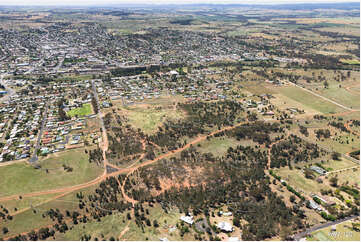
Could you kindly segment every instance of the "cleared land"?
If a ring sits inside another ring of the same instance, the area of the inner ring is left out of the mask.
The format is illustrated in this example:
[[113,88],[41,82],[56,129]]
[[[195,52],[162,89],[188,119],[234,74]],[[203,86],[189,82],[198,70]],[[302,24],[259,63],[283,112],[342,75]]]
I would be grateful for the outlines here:
[[318,111],[326,114],[331,113],[335,113],[344,111],[343,109],[335,105],[309,93],[297,87],[280,87],[282,88],[278,88],[279,92],[284,95],[291,99],[292,99],[306,106]]
[[145,133],[149,134],[157,130],[157,128],[161,126],[166,120],[175,120],[184,117],[184,114],[180,111],[173,108],[165,108],[161,106],[152,105],[144,104],[138,105],[125,107],[122,109],[126,114],[130,124],[136,128],[140,128]]
[[316,180],[311,179],[307,179],[301,170],[295,169],[291,170],[287,167],[283,167],[285,168],[276,169],[273,171],[283,179],[291,186],[297,191],[301,191],[307,194],[320,192],[321,189],[328,189],[329,187],[323,184],[320,184],[316,182]]
[[[93,179],[102,173],[102,168],[93,163],[89,163],[88,156],[84,151],[84,149],[77,149],[63,152],[42,160],[39,163],[42,169],[36,169],[31,165],[24,163],[19,163],[2,167],[0,167],[0,177],[1,175],[0,185],[1,189],[0,196],[6,196],[16,194],[26,193],[73,185],[85,182]],[[74,169],[70,172],[65,170],[63,164]],[[45,172],[47,168],[49,172]]]

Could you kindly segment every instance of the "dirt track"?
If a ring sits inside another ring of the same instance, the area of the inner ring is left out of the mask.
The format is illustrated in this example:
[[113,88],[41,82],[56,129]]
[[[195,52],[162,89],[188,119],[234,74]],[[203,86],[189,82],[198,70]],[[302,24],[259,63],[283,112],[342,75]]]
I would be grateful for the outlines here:
[[210,133],[207,135],[198,137],[191,142],[182,147],[159,156],[152,160],[149,160],[138,165],[131,169],[127,174],[124,180],[121,188],[122,194],[126,201],[131,202],[129,203],[135,204],[137,201],[131,198],[125,193],[124,188],[126,181],[129,177],[132,174],[138,169],[145,166],[152,164],[162,159],[166,158],[182,151],[190,147],[190,146],[205,140],[207,136],[211,136],[218,133],[235,128],[245,123],[244,121],[233,126],[226,127],[220,130],[214,131]]
[[[29,193],[12,195],[0,198],[0,202],[3,201],[7,201],[11,200],[16,199],[20,196],[24,198],[29,197],[59,193],[67,193],[75,191],[92,186],[99,183],[104,180],[108,177],[115,176],[120,174],[127,173],[127,178],[135,171],[140,168],[154,163],[162,159],[166,158],[182,151],[190,147],[190,145],[193,145],[206,139],[208,135],[213,135],[224,131],[229,130],[244,124],[244,121],[234,126],[230,126],[210,133],[210,134],[204,136],[198,137],[194,140],[183,147],[173,151],[171,151],[156,158],[155,159],[146,161],[134,167],[124,168],[125,169],[118,168],[118,171],[107,175],[105,168],[102,175],[90,181],[85,183],[72,186],[48,190]],[[124,184],[123,182],[122,191],[123,195],[126,200],[130,202],[135,201],[130,198],[127,200],[128,197],[124,195],[126,195],[124,191]],[[103,155],[105,159],[106,158],[105,149],[107,149],[107,145],[103,145]],[[104,161],[104,165],[109,165],[106,159]],[[144,158],[144,154],[139,158],[140,159]],[[110,166],[115,167],[114,164]]]

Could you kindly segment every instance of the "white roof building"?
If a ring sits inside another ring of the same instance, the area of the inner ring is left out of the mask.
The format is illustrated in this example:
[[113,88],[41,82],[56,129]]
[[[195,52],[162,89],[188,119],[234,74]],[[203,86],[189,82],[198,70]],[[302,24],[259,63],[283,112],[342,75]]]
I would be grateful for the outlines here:
[[228,242],[239,242],[240,241],[239,237],[229,237]]
[[191,225],[194,223],[193,216],[181,216],[181,218],[180,219],[185,222]]
[[220,214],[226,216],[232,216],[232,212],[226,212],[220,211]]
[[173,70],[169,72],[171,75],[176,75],[180,74],[176,71]]
[[217,224],[217,228],[218,228],[223,231],[228,232],[232,232],[233,230],[233,228],[231,224],[227,222],[221,221],[223,222],[221,222]]

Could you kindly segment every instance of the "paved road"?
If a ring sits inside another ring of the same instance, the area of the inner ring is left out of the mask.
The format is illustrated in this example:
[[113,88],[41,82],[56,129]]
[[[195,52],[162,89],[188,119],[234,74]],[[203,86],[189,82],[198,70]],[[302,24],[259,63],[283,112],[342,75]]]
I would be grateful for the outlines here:
[[37,161],[38,159],[37,153],[40,147],[40,143],[42,135],[46,121],[47,117],[48,105],[48,101],[45,106],[43,117],[40,130],[38,136],[36,145],[34,151],[33,155],[29,160],[30,163],[33,163]]
[[307,235],[315,231],[334,225],[350,220],[357,218],[361,218],[360,217],[359,215],[355,215],[342,219],[331,222],[325,223],[326,224],[317,225],[313,227],[308,229],[305,231],[297,234],[292,237],[296,240],[299,240],[306,237]]
[[358,111],[360,110],[356,110],[345,106],[332,100],[321,95],[310,90],[303,87],[292,82],[289,82],[289,83],[306,91],[316,96],[321,98],[338,106],[344,109],[351,111]]

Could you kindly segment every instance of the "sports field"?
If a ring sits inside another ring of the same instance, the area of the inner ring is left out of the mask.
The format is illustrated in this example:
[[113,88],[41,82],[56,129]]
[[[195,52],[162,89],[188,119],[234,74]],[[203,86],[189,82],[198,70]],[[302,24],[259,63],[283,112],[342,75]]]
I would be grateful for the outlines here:
[[85,103],[87,104],[83,104],[82,107],[76,108],[69,111],[67,113],[68,116],[73,117],[77,116],[78,117],[89,115],[93,113],[92,108],[90,103]]

